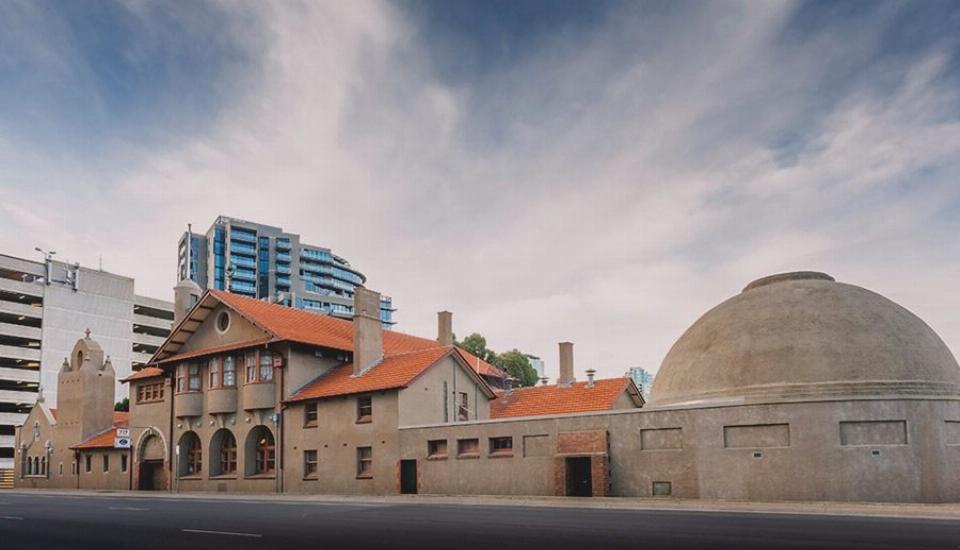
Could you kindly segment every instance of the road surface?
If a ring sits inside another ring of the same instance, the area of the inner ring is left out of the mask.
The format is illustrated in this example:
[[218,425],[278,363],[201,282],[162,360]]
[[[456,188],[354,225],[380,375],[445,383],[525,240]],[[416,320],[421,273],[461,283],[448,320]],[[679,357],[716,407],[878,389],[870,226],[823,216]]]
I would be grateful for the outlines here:
[[106,549],[110,548],[235,550],[308,548],[328,550],[373,549],[537,550],[758,548],[853,549],[933,548],[956,550],[960,547],[960,521],[926,519],[681,511],[661,511],[529,506],[501,506],[439,503],[286,501],[246,499],[178,498],[0,493],[0,550]]

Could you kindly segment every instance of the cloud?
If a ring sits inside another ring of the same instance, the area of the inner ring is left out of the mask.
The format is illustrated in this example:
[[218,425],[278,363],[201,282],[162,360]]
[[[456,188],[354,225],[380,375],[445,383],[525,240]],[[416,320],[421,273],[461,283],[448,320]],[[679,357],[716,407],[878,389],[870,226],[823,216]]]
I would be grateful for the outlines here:
[[[188,133],[175,132],[180,113],[153,130],[177,139],[114,144],[108,158],[75,158],[0,131],[3,197],[1,250],[27,256],[36,244],[62,250],[90,266],[103,253],[105,268],[136,277],[138,292],[167,297],[173,284],[176,240],[189,221],[202,228],[221,213],[281,226],[308,241],[332,247],[369,276],[369,286],[394,296],[402,331],[432,335],[435,310],[452,309],[458,335],[480,331],[495,349],[519,348],[543,356],[554,370],[557,340],[577,342],[577,366],[611,376],[637,365],[655,369],[673,341],[698,315],[762,275],[786,269],[815,268],[889,295],[923,316],[955,350],[960,346],[960,323],[952,315],[957,245],[944,237],[956,232],[959,97],[952,65],[957,45],[944,37],[889,55],[883,41],[905,9],[883,4],[855,25],[841,17],[804,27],[805,10],[793,4],[713,4],[654,10],[618,5],[585,25],[520,42],[476,73],[442,71],[430,49],[449,46],[443,60],[457,59],[458,46],[401,4],[373,2],[226,4],[237,12],[223,26],[230,37],[216,40],[247,53],[211,92],[218,108]],[[44,37],[28,36],[36,48],[44,49]],[[206,29],[217,37],[218,25],[208,20]]]

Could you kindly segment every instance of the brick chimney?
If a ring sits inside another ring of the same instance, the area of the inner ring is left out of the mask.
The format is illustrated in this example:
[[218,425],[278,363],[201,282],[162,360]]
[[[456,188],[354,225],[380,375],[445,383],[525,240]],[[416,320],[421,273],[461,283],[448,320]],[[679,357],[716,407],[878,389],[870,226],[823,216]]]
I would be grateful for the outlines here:
[[442,346],[452,346],[454,343],[454,337],[452,327],[452,313],[448,311],[441,311],[437,313],[438,323],[438,334],[437,341]]
[[574,375],[573,346],[573,342],[561,342],[559,345],[559,376],[557,383],[557,387],[568,387],[575,382]]
[[380,293],[360,287],[355,289],[353,327],[353,376],[359,376],[380,362],[383,358],[383,346],[380,313]]

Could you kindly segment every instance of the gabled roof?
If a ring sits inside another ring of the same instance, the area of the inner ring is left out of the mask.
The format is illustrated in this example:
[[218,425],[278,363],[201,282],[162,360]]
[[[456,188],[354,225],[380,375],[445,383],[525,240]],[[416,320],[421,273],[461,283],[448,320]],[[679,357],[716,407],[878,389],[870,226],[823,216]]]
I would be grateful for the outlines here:
[[499,368],[483,360],[469,352],[458,347],[457,350],[466,362],[476,371],[483,376],[489,376],[499,378],[506,378],[506,373]]
[[595,379],[593,387],[587,387],[587,382],[577,382],[568,387],[559,387],[555,385],[526,387],[513,389],[509,395],[504,392],[498,392],[498,397],[490,402],[490,415],[491,419],[587,412],[611,410],[620,396],[627,392],[637,407],[643,406],[643,400],[634,383],[629,378]]
[[110,448],[114,448],[115,430],[118,428],[125,428],[129,426],[129,412],[124,412],[114,411],[113,426],[106,430],[89,438],[85,441],[75,446],[69,447],[72,449],[82,450],[87,449]]
[[164,372],[161,368],[155,367],[145,367],[140,370],[135,372],[120,382],[131,382],[129,381],[144,379],[162,376]]
[[359,376],[353,376],[353,364],[345,364],[334,368],[307,385],[291,397],[285,402],[294,402],[393,389],[398,389],[406,387],[422,374],[445,357],[452,357],[474,376],[475,380],[489,397],[494,397],[494,393],[473,368],[463,358],[453,346],[435,346],[434,348],[388,356],[380,363]]
[[[172,332],[150,360],[153,365],[228,350],[209,348],[183,354],[177,353],[190,336],[215,308],[218,303],[223,303],[251,323],[265,331],[268,336],[263,339],[231,345],[230,350],[273,342],[286,341],[344,351],[353,351],[353,326],[351,321],[293,308],[223,291],[207,290],[198,302]],[[382,331],[384,354],[390,356],[435,348],[439,347],[437,341],[393,331]],[[500,370],[463,350],[459,350],[468,365],[488,376],[505,376]]]

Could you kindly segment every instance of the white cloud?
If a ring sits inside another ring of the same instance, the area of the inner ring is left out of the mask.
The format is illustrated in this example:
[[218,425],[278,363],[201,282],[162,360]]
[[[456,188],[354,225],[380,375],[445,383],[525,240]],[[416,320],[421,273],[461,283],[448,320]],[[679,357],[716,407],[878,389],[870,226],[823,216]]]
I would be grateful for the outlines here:
[[[944,117],[958,105],[958,90],[943,80],[945,56],[935,52],[903,67],[903,81],[892,90],[867,74],[829,108],[810,100],[827,81],[827,65],[870,53],[886,19],[872,22],[877,28],[840,36],[825,31],[798,48],[777,42],[792,12],[788,4],[749,5],[729,14],[716,4],[671,20],[612,16],[606,27],[579,43],[553,41],[499,72],[465,85],[440,81],[428,65],[416,21],[380,2],[289,3],[251,5],[267,51],[246,80],[256,85],[236,92],[209,130],[163,150],[118,149],[117,158],[69,167],[0,133],[0,158],[12,173],[0,176],[4,197],[0,250],[29,256],[36,239],[91,265],[102,252],[107,269],[137,277],[138,291],[163,298],[173,284],[176,239],[189,221],[204,228],[219,213],[280,225],[309,241],[331,246],[369,276],[370,286],[394,295],[402,331],[432,335],[435,310],[452,309],[457,333],[483,332],[494,349],[520,347],[556,365],[556,341],[576,341],[578,367],[616,376],[632,365],[655,368],[675,338],[704,310],[737,292],[753,278],[784,269],[813,268],[890,295],[926,318],[956,350],[960,344],[960,322],[952,321],[956,245],[935,240],[953,221],[941,219],[943,206],[956,200],[960,140],[956,117]],[[800,127],[804,129],[786,163],[770,137]]]

